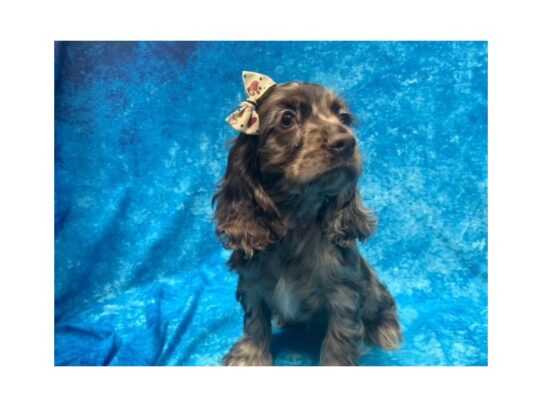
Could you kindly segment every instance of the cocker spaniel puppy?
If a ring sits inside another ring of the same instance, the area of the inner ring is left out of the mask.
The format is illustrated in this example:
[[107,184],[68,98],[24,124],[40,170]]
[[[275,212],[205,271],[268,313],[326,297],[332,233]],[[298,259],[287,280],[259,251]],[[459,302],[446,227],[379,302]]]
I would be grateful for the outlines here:
[[[319,85],[294,82],[277,85],[269,78],[257,73],[244,72],[245,84],[249,99],[228,121],[241,131],[230,150],[226,173],[214,197],[216,232],[226,247],[233,250],[228,266],[238,273],[237,299],[241,302],[244,312],[244,335],[233,346],[222,362],[227,366],[272,365],[271,342],[273,316],[282,324],[324,322],[326,332],[321,346],[320,365],[357,365],[362,341],[388,349],[396,349],[402,338],[394,299],[358,250],[356,242],[369,238],[376,223],[372,215],[363,203],[356,184],[361,174],[362,160],[352,126],[353,116],[345,102],[331,91]],[[248,131],[254,123],[256,130]]]

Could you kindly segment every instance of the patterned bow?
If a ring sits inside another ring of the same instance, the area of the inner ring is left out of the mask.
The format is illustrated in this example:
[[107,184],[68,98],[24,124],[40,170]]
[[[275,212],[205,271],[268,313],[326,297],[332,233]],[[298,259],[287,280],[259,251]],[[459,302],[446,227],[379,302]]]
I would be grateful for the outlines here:
[[259,132],[259,116],[256,110],[257,102],[265,93],[275,85],[275,82],[267,76],[254,72],[244,71],[242,73],[245,90],[249,98],[241,104],[238,110],[237,110],[225,119],[233,128],[243,133],[250,135],[257,135]]

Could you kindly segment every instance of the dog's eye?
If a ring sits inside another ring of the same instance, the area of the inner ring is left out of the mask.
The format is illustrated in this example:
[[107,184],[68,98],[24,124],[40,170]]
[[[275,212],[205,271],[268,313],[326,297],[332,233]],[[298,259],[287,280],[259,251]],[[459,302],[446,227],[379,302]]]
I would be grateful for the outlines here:
[[339,118],[340,122],[344,125],[349,126],[352,124],[352,119],[350,115],[346,113],[341,113],[340,115],[339,113]]
[[281,121],[281,127],[284,128],[289,128],[293,126],[296,123],[296,119],[293,113],[289,112],[287,112],[282,116]]

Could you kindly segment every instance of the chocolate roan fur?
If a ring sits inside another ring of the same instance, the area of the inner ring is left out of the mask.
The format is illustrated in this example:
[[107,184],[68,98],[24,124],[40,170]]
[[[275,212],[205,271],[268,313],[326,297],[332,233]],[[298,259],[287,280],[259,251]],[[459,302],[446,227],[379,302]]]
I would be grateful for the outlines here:
[[320,365],[357,365],[362,341],[388,349],[396,349],[402,338],[395,303],[389,292],[360,254],[356,242],[369,238],[375,225],[374,215],[364,206],[356,184],[361,174],[362,160],[352,128],[353,116],[345,102],[331,91],[318,85],[294,82],[273,87],[257,105],[260,122],[260,136],[239,134],[230,151],[226,173],[214,197],[216,232],[227,248],[233,251],[228,265],[239,274],[237,296],[244,310],[244,335],[233,346],[223,360],[224,365],[272,365],[271,326],[273,317],[282,325],[303,323],[323,325],[325,330],[320,353]]

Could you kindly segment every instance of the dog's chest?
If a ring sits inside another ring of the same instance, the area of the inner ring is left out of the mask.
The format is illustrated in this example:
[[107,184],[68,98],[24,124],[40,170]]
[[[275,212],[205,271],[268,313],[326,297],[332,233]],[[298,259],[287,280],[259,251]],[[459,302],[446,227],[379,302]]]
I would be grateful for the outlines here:
[[302,313],[302,309],[301,304],[303,300],[296,292],[298,289],[295,285],[295,283],[284,277],[280,277],[272,293],[272,302],[276,312],[282,316],[286,321],[294,321],[300,318],[300,314]]
[[330,273],[334,273],[341,267],[336,248],[322,238],[320,234],[310,233],[304,236],[292,236],[284,241],[277,251],[270,257],[268,262],[269,272],[274,275],[275,284],[269,296],[270,302],[274,311],[283,317],[287,321],[303,321],[319,310],[326,302],[326,291],[323,283]]

